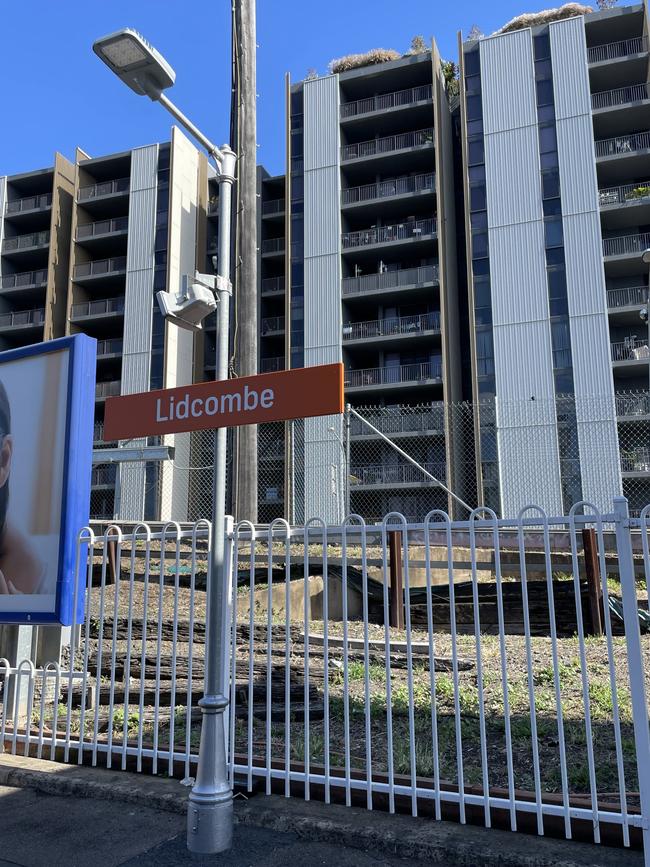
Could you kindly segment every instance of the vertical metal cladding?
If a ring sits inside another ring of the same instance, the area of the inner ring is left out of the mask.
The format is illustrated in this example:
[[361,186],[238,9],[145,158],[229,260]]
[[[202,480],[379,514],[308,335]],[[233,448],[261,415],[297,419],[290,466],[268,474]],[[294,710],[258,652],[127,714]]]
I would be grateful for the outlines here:
[[[567,294],[572,350],[576,413],[583,496],[603,509],[611,509],[611,498],[622,490],[613,381],[610,357],[608,319],[592,123],[586,44],[583,17],[552,23],[549,28],[554,80],[554,96],[556,111],[557,145],[561,184]],[[601,461],[599,455],[616,455],[616,461]]]
[[486,136],[490,134],[537,123],[531,30],[525,29],[481,40],[480,46],[481,74],[483,93],[484,132]]
[[[341,339],[340,261],[339,89],[338,76],[330,76],[304,83],[304,366],[341,361],[342,356]],[[329,523],[340,521],[344,510],[344,466],[342,445],[342,423],[340,417],[305,420],[304,464],[305,468],[305,516],[320,515]]]
[[[532,36],[528,29],[487,39],[480,43],[481,76],[491,290],[493,315],[494,366],[497,412],[497,434],[502,514],[515,515],[525,504],[536,502],[552,512],[562,509],[562,496],[548,302]],[[527,479],[523,487],[519,479]]]
[[6,189],[7,179],[5,175],[0,178],[0,247],[1,247],[4,234],[4,219],[6,195]]

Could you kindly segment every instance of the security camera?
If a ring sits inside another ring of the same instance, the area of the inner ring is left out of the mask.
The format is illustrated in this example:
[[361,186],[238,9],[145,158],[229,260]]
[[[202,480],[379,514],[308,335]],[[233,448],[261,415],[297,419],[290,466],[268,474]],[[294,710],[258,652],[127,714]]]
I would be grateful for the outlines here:
[[197,270],[193,276],[183,275],[180,294],[176,295],[165,291],[159,291],[156,296],[163,316],[166,320],[174,323],[180,327],[194,331],[202,330],[202,321],[216,309],[217,302],[215,296],[217,278],[213,275],[200,274]]

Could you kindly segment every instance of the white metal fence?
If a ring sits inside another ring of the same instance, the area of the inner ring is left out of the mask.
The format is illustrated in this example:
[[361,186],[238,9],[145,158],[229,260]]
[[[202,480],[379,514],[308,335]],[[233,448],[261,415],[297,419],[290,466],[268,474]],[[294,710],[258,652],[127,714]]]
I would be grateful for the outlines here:
[[[647,619],[650,570],[650,506],[632,520],[624,499],[617,499],[612,514],[597,514],[588,506],[575,507],[569,515],[554,518],[531,506],[513,520],[499,520],[485,509],[458,523],[439,510],[414,525],[395,512],[373,526],[352,515],[342,526],[327,527],[318,518],[293,528],[280,518],[264,529],[244,522],[226,534],[231,594],[230,702],[228,738],[230,772],[247,787],[380,808],[547,833],[561,832],[568,838],[588,830],[594,840],[646,847],[646,864],[650,864],[647,823],[650,817],[648,705],[650,635],[639,633]],[[183,530],[179,525],[115,527],[99,538],[87,529],[80,535],[78,568],[87,583],[85,617],[61,658],[36,669],[32,661],[0,662],[3,693],[0,739],[9,751],[189,778],[197,760],[204,670],[206,573],[210,540],[210,525],[203,520]]]

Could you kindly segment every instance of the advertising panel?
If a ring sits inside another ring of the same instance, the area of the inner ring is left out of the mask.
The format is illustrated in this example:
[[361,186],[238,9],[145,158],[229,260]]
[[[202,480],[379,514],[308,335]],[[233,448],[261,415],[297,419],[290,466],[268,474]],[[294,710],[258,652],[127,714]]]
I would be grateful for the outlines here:
[[[89,521],[93,431],[96,342],[83,334],[0,353],[0,623],[72,623],[75,597],[75,581],[78,533]],[[81,620],[84,600],[85,554],[80,553],[80,585],[76,600],[77,622]]]

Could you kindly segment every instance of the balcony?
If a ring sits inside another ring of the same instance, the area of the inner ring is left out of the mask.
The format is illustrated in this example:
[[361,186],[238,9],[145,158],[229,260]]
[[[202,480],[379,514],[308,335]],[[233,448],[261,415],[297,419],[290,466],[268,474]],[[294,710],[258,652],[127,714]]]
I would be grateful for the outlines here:
[[266,278],[261,281],[261,297],[271,297],[283,295],[285,291],[285,278],[281,276],[279,277]]
[[0,278],[0,290],[5,291],[28,289],[43,287],[47,282],[48,271],[45,269],[30,271],[6,275]]
[[426,192],[433,192],[435,188],[435,174],[430,172],[416,175],[396,177],[370,184],[345,189],[341,190],[341,202],[343,206],[354,206],[369,202],[373,202],[381,199]]
[[643,306],[648,303],[649,295],[648,286],[637,286],[633,287],[615,288],[607,290],[607,299],[608,309],[612,310]]
[[601,109],[618,108],[624,106],[636,104],[644,101],[650,99],[650,92],[648,83],[642,83],[612,90],[600,91],[592,94],[591,98],[592,110],[596,111]]
[[273,317],[268,317],[261,319],[261,337],[270,336],[279,336],[284,334],[285,326],[285,316],[275,316]]
[[[384,486],[397,487],[406,486],[410,488],[416,486],[428,486],[435,484],[417,468],[410,464],[404,464],[386,465],[379,464],[375,465],[351,465],[349,476],[351,487],[380,487]],[[445,475],[445,463],[422,463],[423,468],[440,481],[444,481]]]
[[112,219],[99,221],[77,226],[76,241],[83,241],[101,236],[112,235],[118,233],[123,233],[128,231],[128,217],[121,217]]
[[640,339],[634,336],[630,336],[622,341],[611,343],[611,358],[613,363],[623,363],[627,365],[634,364],[639,364],[647,366],[650,355],[647,339]]
[[112,380],[105,382],[96,382],[95,395],[96,400],[103,400],[108,397],[120,395],[120,390],[121,384],[120,380]]
[[274,357],[262,358],[260,361],[260,373],[267,373],[281,371],[285,369],[285,359],[283,355],[279,357]]
[[414,337],[418,335],[428,335],[440,332],[440,312],[431,312],[422,314],[400,317],[395,317],[344,324],[342,337],[344,342],[357,341],[366,341],[380,338],[383,339],[395,337]]
[[387,387],[416,386],[422,384],[439,383],[442,379],[442,367],[441,358],[434,361],[376,368],[356,369],[345,369],[345,387],[351,389],[365,389],[371,387]]
[[432,85],[428,84],[380,95],[341,104],[340,109],[340,116],[342,120],[360,115],[398,108],[402,108],[432,99]]
[[588,56],[588,64],[599,63],[646,52],[648,47],[647,39],[644,37],[638,37],[616,42],[602,44],[588,48],[587,52]]
[[623,474],[646,475],[650,475],[650,448],[646,447],[639,447],[632,449],[621,449],[620,457],[621,459],[621,470]]
[[616,412],[619,420],[628,421],[632,421],[640,419],[644,421],[650,419],[650,392],[639,392],[637,393],[621,393],[616,395]]
[[270,238],[262,241],[261,248],[262,255],[277,255],[284,254],[285,250],[285,238]]
[[95,199],[118,195],[123,195],[129,192],[130,186],[130,178],[122,178],[103,182],[92,185],[80,187],[78,191],[77,202],[85,202]]
[[373,139],[353,144],[346,144],[341,147],[341,161],[345,162],[351,160],[379,156],[413,148],[432,147],[434,143],[434,134],[433,127],[421,130]]
[[644,132],[617,136],[612,138],[597,140],[595,142],[595,154],[596,158],[603,158],[615,156],[626,155],[650,149],[650,133]]
[[618,237],[603,239],[603,255],[605,258],[612,257],[635,256],[640,257],[645,250],[650,246],[650,232],[636,234],[626,235]]
[[102,487],[112,487],[116,484],[117,470],[117,464],[108,464],[93,467],[91,477],[91,486],[95,488]]
[[600,208],[604,208],[614,205],[619,205],[636,204],[650,201],[650,181],[642,181],[631,184],[600,189],[598,192]]
[[81,284],[92,281],[102,282],[107,278],[112,278],[126,273],[126,256],[120,256],[111,258],[91,261],[83,263],[79,263],[74,266],[73,273],[73,280]]
[[426,238],[436,238],[436,218],[429,218],[421,220],[352,232],[342,233],[341,239],[343,250],[356,249],[379,244],[388,244],[407,241],[417,241]]
[[110,298],[108,299],[77,303],[72,305],[71,312],[71,319],[75,320],[118,315],[123,315],[124,311],[124,298]]
[[283,214],[285,210],[285,198],[270,200],[263,201],[262,208],[262,216],[275,216]]
[[11,329],[14,330],[39,328],[43,326],[46,311],[43,308],[31,310],[4,313],[0,314],[0,329],[5,330]]
[[[443,403],[439,403],[427,408],[423,408],[414,410],[410,407],[403,408],[397,407],[393,410],[389,409],[373,414],[364,413],[364,418],[378,430],[392,438],[403,436],[420,436],[424,434],[443,434],[445,427],[445,412]],[[365,424],[359,418],[352,416],[350,420],[350,435],[354,438],[374,438],[378,436]]]
[[376,293],[390,293],[395,291],[408,290],[418,287],[437,284],[439,279],[439,270],[437,265],[410,268],[352,277],[342,278],[342,295],[347,298],[351,296],[363,296]]
[[3,241],[2,246],[3,254],[12,253],[44,247],[48,245],[50,240],[50,230],[43,230],[45,231],[35,232],[8,238]]
[[52,201],[52,193],[45,193],[45,194],[30,196],[7,202],[5,206],[5,212],[8,218],[28,212],[40,211],[51,207]]
[[119,338],[115,338],[111,339],[97,340],[97,358],[103,360],[122,357],[123,347],[123,340]]

